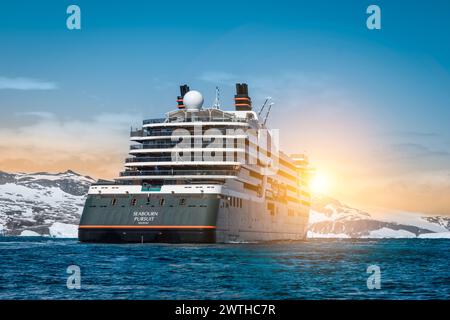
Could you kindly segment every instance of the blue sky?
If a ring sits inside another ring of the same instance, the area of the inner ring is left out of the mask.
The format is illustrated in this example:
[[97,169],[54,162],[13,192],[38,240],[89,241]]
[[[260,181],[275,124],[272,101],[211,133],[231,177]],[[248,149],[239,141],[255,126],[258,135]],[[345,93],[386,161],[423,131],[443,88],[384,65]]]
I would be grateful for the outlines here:
[[[276,103],[270,121],[271,126],[282,129],[282,146],[289,152],[306,151],[317,165],[329,174],[334,182],[333,194],[347,200],[407,210],[424,210],[431,206],[435,194],[450,191],[450,62],[449,19],[450,1],[424,1],[283,1],[21,1],[0,2],[0,117],[3,153],[0,168],[26,171],[44,168],[48,161],[32,161],[14,147],[21,144],[39,160],[48,152],[58,153],[65,148],[64,141],[60,141],[60,149],[42,141],[49,137],[64,137],[65,132],[87,131],[91,135],[77,139],[76,153],[67,158],[52,161],[49,169],[58,169],[77,161],[84,164],[74,170],[108,176],[119,168],[126,152],[126,133],[130,125],[137,125],[143,117],[157,117],[174,107],[179,84],[186,83],[205,94],[205,104],[212,104],[215,85],[221,86],[222,106],[231,106],[235,82],[248,81],[255,107],[259,107],[268,94]],[[80,5],[82,15],[82,31],[66,30],[66,7],[71,4]],[[373,31],[366,29],[366,7],[371,4],[380,5],[382,12],[382,29]],[[113,166],[100,171],[101,156],[80,157],[94,146],[109,153]],[[392,190],[400,200],[382,198],[376,199],[370,195],[387,189]],[[103,134],[82,129],[96,127],[96,132],[111,130],[110,149],[104,146]],[[450,203],[443,199],[434,211],[444,213],[450,211]],[[22,142],[31,129],[37,141]],[[406,198],[419,197],[414,206],[406,206]]]

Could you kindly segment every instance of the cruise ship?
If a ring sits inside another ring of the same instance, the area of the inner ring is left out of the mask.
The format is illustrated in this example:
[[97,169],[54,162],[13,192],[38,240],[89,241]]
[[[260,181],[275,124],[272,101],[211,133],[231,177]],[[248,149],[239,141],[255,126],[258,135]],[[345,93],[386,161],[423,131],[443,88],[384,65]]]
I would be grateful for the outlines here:
[[254,111],[246,83],[237,83],[233,110],[222,110],[217,87],[215,102],[209,107],[203,107],[204,99],[200,92],[191,89],[186,85],[181,86],[175,110],[166,113],[164,118],[144,120],[141,128],[131,130],[129,156],[125,161],[125,168],[114,181],[95,183],[90,187],[79,225],[79,240],[83,242],[145,243],[154,242],[179,243],[222,243],[289,240],[301,240],[305,238],[309,218],[310,196],[308,189],[309,164],[306,154],[288,155],[279,150],[279,131],[267,129],[266,122],[273,104],[268,97],[259,109]]

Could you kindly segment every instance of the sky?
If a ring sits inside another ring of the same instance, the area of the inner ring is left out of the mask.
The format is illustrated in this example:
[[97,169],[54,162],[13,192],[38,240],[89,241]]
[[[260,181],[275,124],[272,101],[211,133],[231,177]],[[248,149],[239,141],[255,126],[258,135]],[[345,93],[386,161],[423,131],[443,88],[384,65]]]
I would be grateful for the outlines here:
[[[288,153],[307,153],[314,166],[326,177],[329,195],[363,209],[373,208],[450,215],[450,18],[450,2],[445,0],[419,1],[344,0],[340,1],[170,1],[60,1],[18,1],[0,1],[0,170],[25,172],[74,170],[98,178],[114,178],[121,170],[128,150],[130,126],[138,127],[144,118],[158,118],[175,107],[180,84],[186,84],[204,94],[206,106],[213,104],[215,85],[220,87],[222,108],[232,109],[235,82],[246,82],[256,110],[261,106],[266,96],[271,96],[275,103],[268,122],[270,127],[280,129],[281,148]],[[367,7],[376,3],[381,9],[381,30],[370,30],[366,27]],[[67,30],[67,6],[75,4],[81,8],[81,30]]]

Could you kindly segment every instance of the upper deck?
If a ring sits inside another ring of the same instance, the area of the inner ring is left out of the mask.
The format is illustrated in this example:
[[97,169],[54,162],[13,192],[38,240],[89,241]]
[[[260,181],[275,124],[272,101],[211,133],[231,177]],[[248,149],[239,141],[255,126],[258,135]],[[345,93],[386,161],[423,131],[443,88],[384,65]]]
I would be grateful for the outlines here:
[[[263,182],[266,170],[273,162],[278,166],[274,172],[283,183],[292,185],[292,190],[297,186],[300,175],[292,159],[272,147],[278,144],[278,137],[271,134],[265,125],[267,114],[265,119],[260,119],[262,112],[254,112],[251,107],[251,99],[247,96],[248,92],[239,92],[235,97],[235,110],[223,110],[217,107],[201,108],[201,104],[185,104],[182,96],[177,100],[179,109],[166,113],[165,118],[144,119],[141,128],[131,130],[130,139],[133,143],[130,147],[129,156],[126,160],[125,169],[117,179],[123,181],[155,183],[175,182],[204,181],[222,183],[228,179],[235,179],[243,181],[248,185],[253,185],[255,189]],[[200,94],[196,91],[197,99]],[[265,138],[259,139],[265,134]]]

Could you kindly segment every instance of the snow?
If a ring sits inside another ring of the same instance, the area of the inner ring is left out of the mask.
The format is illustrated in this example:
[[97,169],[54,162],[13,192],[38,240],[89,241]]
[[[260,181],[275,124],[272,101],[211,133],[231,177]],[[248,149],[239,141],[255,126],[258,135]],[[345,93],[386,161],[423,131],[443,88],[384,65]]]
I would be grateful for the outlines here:
[[61,223],[59,222],[54,222],[49,228],[49,233],[51,237],[60,238],[77,238],[78,236],[78,227],[77,225]]
[[[34,174],[18,173],[14,179],[15,183],[9,182],[0,185],[0,234],[28,236],[48,236],[62,238],[77,238],[77,224],[82,212],[86,196],[68,193],[59,188],[59,183],[43,183],[47,180],[52,182],[63,178],[66,184],[68,179],[76,190],[84,190],[94,179],[79,175],[70,171],[60,173],[38,173]],[[434,220],[427,221],[424,213],[386,210],[381,208],[373,208],[370,213],[353,208],[334,199],[327,197],[313,200],[313,207],[310,212],[309,219],[310,230],[307,234],[308,238],[338,238],[345,239],[353,237],[370,238],[416,238],[415,233],[405,230],[396,230],[396,226],[383,224],[383,222],[396,223],[400,225],[413,226],[423,229],[429,230],[430,233],[420,235],[417,238],[450,238],[450,230],[447,230],[449,223],[446,216],[429,216]],[[370,230],[365,222],[358,224],[358,220],[370,220],[382,223],[374,226],[379,230]],[[15,221],[13,229],[9,230],[10,221]],[[39,234],[26,228],[37,230],[44,234]],[[347,224],[351,227],[347,230]],[[45,232],[48,227],[49,233]]]
[[[310,214],[309,220],[310,230],[307,237],[314,238],[347,238],[351,237],[364,238],[417,238],[416,233],[412,232],[400,225],[410,226],[414,226],[421,229],[429,230],[429,234],[422,236],[422,238],[427,237],[445,238],[450,230],[446,229],[447,221],[447,217],[429,216],[437,221],[427,221],[427,217],[423,213],[385,210],[378,208],[373,208],[374,212],[368,213],[348,206],[337,201],[331,198],[316,199]],[[364,222],[359,230],[357,225],[352,225],[352,235],[348,234],[345,228],[347,223],[361,220],[369,220],[381,223],[377,230],[366,229]],[[339,230],[334,231],[344,234],[333,234],[335,223],[341,223]],[[392,227],[392,224],[398,224],[399,228]]]
[[368,234],[370,235],[361,236],[361,238],[377,239],[382,238],[414,238],[417,236],[413,233],[405,230],[395,230],[388,228],[384,227],[382,228],[377,230],[373,230]]
[[25,179],[34,180],[40,180],[57,181],[61,179],[69,179],[88,182],[91,183],[95,181],[92,178],[67,171],[66,172],[60,173],[33,173],[29,174],[25,173],[12,173],[16,175],[16,179],[19,180]]
[[[39,189],[33,189],[23,185],[19,185],[12,183],[7,183],[0,186],[0,194],[8,194],[8,199],[12,201],[19,201],[30,200],[34,198],[46,203],[51,206],[55,206],[66,201],[69,199],[77,200],[84,199],[84,196],[74,196],[67,193],[56,187],[52,187]],[[25,215],[30,214],[31,216],[31,212],[26,212]]]
[[450,232],[441,232],[437,233],[432,233],[422,234],[418,236],[418,238],[427,239],[439,239],[443,238],[450,239]]
[[[362,236],[359,238],[370,239],[375,239],[394,238],[398,239],[405,238],[433,239],[450,239],[450,232],[432,233],[422,234],[416,237],[414,233],[409,232],[405,230],[395,230],[388,228],[383,228],[369,232],[369,235]],[[338,234],[330,233],[326,234],[316,233],[309,231],[307,233],[307,238],[312,239],[347,239],[352,237],[346,234]]]
[[331,204],[327,204],[325,207],[325,209],[332,211],[333,215],[336,215],[337,213],[337,209]]
[[373,214],[377,220],[389,222],[395,222],[399,224],[403,224],[413,226],[420,228],[429,230],[435,232],[447,232],[447,229],[441,225],[428,221],[424,219],[425,214],[420,212],[414,212],[396,211],[377,208],[376,210],[374,207],[374,211],[377,214]]
[[21,232],[20,236],[29,237],[42,236],[38,233],[33,231],[27,230],[25,230]]
[[[54,185],[50,185],[29,183],[30,180],[43,180],[44,177],[49,177],[49,180],[65,179],[69,178],[74,181],[74,186],[80,185],[80,189],[87,184],[83,181],[90,179],[69,173],[61,174],[38,174],[34,175],[30,174],[18,174],[21,176],[15,178],[16,183],[8,182],[0,185],[0,227],[0,234],[7,235],[20,235],[22,231],[25,231],[24,236],[29,234],[27,229],[32,226],[40,230],[44,230],[49,227],[55,222],[61,222],[75,225],[78,221],[82,211],[86,196],[84,195],[76,195],[66,192]],[[66,232],[59,231],[59,229],[55,229],[54,237],[60,237],[65,236]],[[7,225],[12,221],[14,222],[13,226],[9,228]],[[48,236],[49,234],[43,231],[38,232],[44,232],[41,236]],[[72,237],[74,233],[73,230],[68,233]],[[23,179],[26,175],[27,179]]]
[[25,212],[22,213],[22,216],[27,217],[32,217],[33,215],[33,213],[32,208],[26,208]]
[[334,238],[345,239],[350,238],[350,236],[346,234],[339,234],[331,233],[327,234],[317,233],[310,231],[308,231],[307,234],[307,238],[327,239]]
[[326,214],[312,210],[310,210],[309,219],[309,223],[311,224],[330,220],[330,219]]

